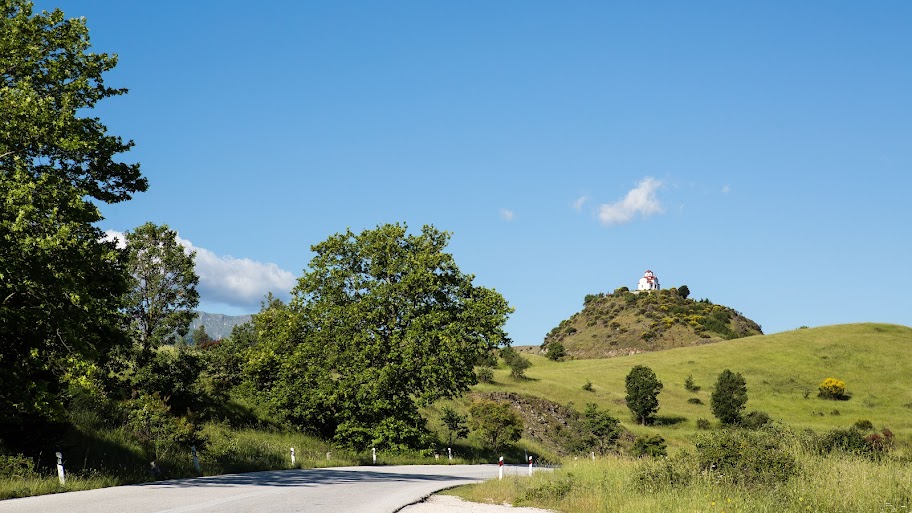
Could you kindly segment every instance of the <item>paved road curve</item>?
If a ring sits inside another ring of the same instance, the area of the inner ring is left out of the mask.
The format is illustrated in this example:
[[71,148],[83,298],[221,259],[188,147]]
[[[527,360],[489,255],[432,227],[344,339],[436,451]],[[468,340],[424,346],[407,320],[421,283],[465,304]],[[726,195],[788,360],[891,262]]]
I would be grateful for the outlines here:
[[[159,482],[0,501],[0,513],[237,513],[260,512],[276,513],[305,512],[350,512],[391,513],[436,491],[458,485],[496,478],[498,470],[496,465],[435,465],[420,466],[345,467],[248,473]],[[516,467],[508,469],[509,474],[521,472]]]

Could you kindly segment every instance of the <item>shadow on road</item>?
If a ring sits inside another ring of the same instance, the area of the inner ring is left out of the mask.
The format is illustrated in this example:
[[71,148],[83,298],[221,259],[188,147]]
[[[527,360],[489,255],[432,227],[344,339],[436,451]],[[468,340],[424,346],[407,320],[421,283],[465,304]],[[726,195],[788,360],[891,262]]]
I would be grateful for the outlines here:
[[468,476],[433,474],[412,474],[366,470],[313,469],[270,471],[234,474],[187,479],[143,483],[131,486],[167,488],[223,487],[242,485],[284,487],[314,486],[324,484],[340,484],[354,482],[385,482],[408,481],[420,482],[429,481],[443,482],[472,479]]

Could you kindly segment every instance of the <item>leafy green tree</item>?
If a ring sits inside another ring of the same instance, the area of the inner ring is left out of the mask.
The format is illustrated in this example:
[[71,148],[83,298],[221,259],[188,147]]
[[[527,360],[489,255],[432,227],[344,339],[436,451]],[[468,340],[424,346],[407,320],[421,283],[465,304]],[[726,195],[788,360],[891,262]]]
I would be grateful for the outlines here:
[[151,358],[153,349],[165,344],[173,344],[188,332],[189,326],[196,314],[194,310],[200,301],[196,286],[199,281],[194,269],[194,252],[188,253],[177,241],[177,234],[166,225],[157,225],[149,222],[125,234],[127,268],[133,279],[132,289],[127,296],[126,311],[131,320],[131,326],[138,340],[140,352],[138,362],[142,365]]
[[136,164],[123,164],[119,155],[133,145],[107,133],[105,125],[88,114],[99,100],[127,92],[104,86],[103,74],[114,67],[117,57],[89,52],[88,27],[82,19],[65,20],[62,12],[33,14],[32,3],[22,0],[0,0],[0,199],[0,325],[0,437],[8,443],[23,441],[30,435],[41,436],[39,426],[59,417],[66,399],[64,391],[74,377],[72,369],[91,369],[104,363],[111,350],[126,341],[122,333],[121,300],[128,284],[114,244],[102,241],[103,235],[94,224],[101,219],[98,204],[122,201],[148,187]]
[[588,403],[584,412],[585,425],[591,436],[591,445],[596,453],[603,454],[609,452],[614,447],[622,432],[620,422],[605,411],[600,411],[595,403]]
[[655,414],[659,409],[658,396],[663,386],[653,371],[648,367],[640,365],[635,365],[625,379],[627,393],[626,398],[627,405],[637,422],[644,425],[651,423]]
[[508,404],[491,401],[479,401],[472,404],[469,411],[472,421],[472,426],[480,435],[486,447],[494,451],[498,450],[505,445],[516,441],[521,438],[523,427],[522,417]]
[[512,309],[498,292],[472,284],[473,276],[461,273],[452,256],[444,251],[451,235],[425,225],[420,234],[408,235],[406,225],[389,224],[355,234],[350,231],[334,235],[311,248],[315,255],[297,284],[290,304],[273,303],[253,319],[260,338],[246,370],[255,386],[289,421],[334,437],[338,443],[358,448],[418,446],[427,432],[417,407],[437,399],[455,397],[476,383],[475,362],[509,341],[502,327]]
[[119,154],[127,151],[134,145],[110,134],[98,118],[85,115],[102,99],[125,94],[127,90],[105,86],[103,74],[115,68],[117,55],[90,52],[89,30],[84,19],[65,19],[62,10],[33,14],[33,4],[26,0],[1,0],[0,5],[0,120],[0,165],[7,173],[15,169],[23,172],[35,182],[42,176],[54,176],[78,189],[81,194],[106,203],[111,203],[129,199],[133,193],[147,190],[147,180],[141,177],[139,165],[120,162]]
[[721,423],[729,425],[736,424],[741,420],[741,414],[748,399],[746,382],[742,375],[726,369],[720,374],[711,397],[711,408],[713,415],[719,419]]
[[558,361],[562,359],[566,356],[566,352],[565,348],[562,343],[558,342],[552,342],[548,344],[546,354],[547,358],[554,361]]
[[511,376],[515,379],[525,379],[524,371],[531,366],[531,362],[526,358],[521,355],[511,347],[508,346],[501,349],[501,357],[506,365],[511,369]]
[[208,334],[206,330],[204,325],[201,324],[190,333],[189,337],[194,346],[199,347],[204,347],[210,344],[213,340]]
[[469,430],[466,424],[467,417],[459,414],[456,410],[448,406],[444,406],[441,420],[447,430],[448,438],[448,446],[452,446],[455,440],[461,438],[465,438],[469,435]]
[[677,288],[678,295],[682,298],[685,299],[689,297],[690,293],[689,287],[687,285],[683,285]]

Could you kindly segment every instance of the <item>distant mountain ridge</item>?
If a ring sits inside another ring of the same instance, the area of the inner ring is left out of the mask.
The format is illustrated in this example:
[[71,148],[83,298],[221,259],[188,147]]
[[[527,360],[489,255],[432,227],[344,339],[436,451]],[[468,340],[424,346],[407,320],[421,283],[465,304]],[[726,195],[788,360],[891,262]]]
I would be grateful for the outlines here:
[[188,342],[193,343],[191,334],[201,325],[205,328],[206,332],[211,339],[218,340],[228,337],[235,326],[249,322],[253,315],[238,315],[234,316],[197,311],[197,317],[191,322],[189,332],[187,336]]
[[686,298],[689,292],[683,285],[680,290],[675,288],[649,291],[631,292],[624,286],[613,292],[585,296],[583,310],[563,321],[545,336],[541,349],[545,352],[550,344],[561,343],[568,356],[579,358],[598,358],[620,356],[686,346],[692,346],[724,340],[762,334],[761,326],[730,307],[714,304],[706,299],[698,301]]

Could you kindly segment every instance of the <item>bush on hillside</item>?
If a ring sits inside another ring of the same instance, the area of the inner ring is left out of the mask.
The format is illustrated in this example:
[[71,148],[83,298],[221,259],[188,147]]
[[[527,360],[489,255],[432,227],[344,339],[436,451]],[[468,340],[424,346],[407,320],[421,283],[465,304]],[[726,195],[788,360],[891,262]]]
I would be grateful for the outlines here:
[[881,433],[866,434],[853,426],[849,428],[837,428],[825,433],[817,438],[816,449],[820,454],[841,453],[852,454],[877,459],[883,456],[892,449],[894,441],[894,434],[888,429],[883,429]]
[[739,429],[727,429],[697,436],[696,455],[699,471],[711,473],[716,479],[741,485],[768,485],[782,483],[797,475],[799,469],[796,457],[789,451],[780,437],[772,431],[751,431]]
[[494,373],[492,368],[487,366],[476,367],[476,376],[479,383],[494,383]]
[[554,361],[558,361],[566,356],[566,351],[564,346],[559,342],[552,342],[548,344],[546,354],[547,358]]
[[756,430],[761,428],[772,422],[772,420],[766,412],[760,411],[752,411],[745,415],[744,415],[740,422],[740,426],[747,429]]
[[826,378],[819,386],[818,396],[824,399],[841,400],[849,399],[846,393],[846,383],[836,378]]
[[637,457],[662,457],[667,456],[667,447],[665,439],[659,435],[655,434],[641,437],[637,437],[631,449],[631,453]]

